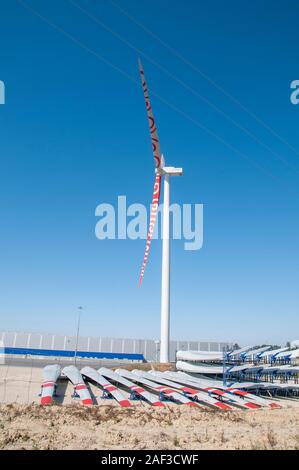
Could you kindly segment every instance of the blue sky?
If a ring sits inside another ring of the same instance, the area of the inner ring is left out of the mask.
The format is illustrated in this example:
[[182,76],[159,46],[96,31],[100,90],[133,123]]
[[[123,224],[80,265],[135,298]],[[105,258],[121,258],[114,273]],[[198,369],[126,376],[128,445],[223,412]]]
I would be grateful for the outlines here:
[[[299,228],[298,214],[299,204],[299,107],[290,103],[290,82],[298,78],[298,1],[225,1],[116,0],[120,6],[192,64],[191,68],[126,16],[108,0],[75,0],[88,12],[154,60],[252,134],[259,143],[198,97],[191,93],[141,55],[149,88],[183,112],[184,116],[152,95],[152,104],[158,127],[162,150],[170,164],[184,167],[184,177],[172,182],[172,202],[204,204],[204,246],[199,252],[183,251],[183,241],[172,242],[171,336],[176,339],[221,340],[237,341],[241,344],[265,342],[283,343],[298,336]],[[25,2],[73,39],[51,26],[15,0],[1,0],[0,30],[1,50],[0,79],[6,84],[6,104],[0,107],[0,191],[1,232],[0,297],[1,328],[72,334],[76,328],[77,305],[84,306],[81,334],[157,338],[160,332],[160,290],[161,242],[153,241],[143,286],[138,290],[138,279],[145,243],[141,240],[99,241],[95,236],[95,207],[102,202],[115,204],[118,195],[126,195],[128,202],[150,203],[154,176],[150,142],[137,63],[138,54],[66,0],[29,0]],[[289,146],[268,130],[222,92],[221,87],[275,131]],[[100,55],[136,80],[137,84],[102,61]],[[207,127],[228,145],[202,130],[198,123]],[[218,89],[193,68],[200,70],[218,84]]]

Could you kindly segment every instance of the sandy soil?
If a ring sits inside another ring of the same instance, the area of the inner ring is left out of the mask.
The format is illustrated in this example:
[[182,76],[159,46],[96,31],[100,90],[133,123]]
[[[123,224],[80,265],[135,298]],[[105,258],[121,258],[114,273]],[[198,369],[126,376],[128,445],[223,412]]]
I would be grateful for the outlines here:
[[299,449],[299,403],[292,401],[284,401],[284,408],[269,410],[221,412],[217,411],[204,411],[186,406],[169,406],[165,409],[146,407],[135,407],[131,409],[124,409],[106,404],[85,409],[80,405],[71,405],[44,407],[38,405],[6,404],[0,405],[0,449],[167,449]]

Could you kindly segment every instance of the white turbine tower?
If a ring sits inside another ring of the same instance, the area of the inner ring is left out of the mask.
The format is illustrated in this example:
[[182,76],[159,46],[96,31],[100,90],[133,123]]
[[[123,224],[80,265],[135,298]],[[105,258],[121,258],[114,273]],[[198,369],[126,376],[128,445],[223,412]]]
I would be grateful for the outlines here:
[[160,197],[161,187],[161,178],[164,177],[163,223],[162,242],[162,277],[161,300],[161,329],[160,352],[160,362],[165,363],[169,362],[169,340],[170,330],[169,326],[170,308],[170,240],[169,219],[170,197],[170,178],[173,176],[181,176],[183,172],[182,168],[177,168],[165,166],[164,158],[160,151],[160,146],[156,126],[151,107],[146,82],[141,62],[139,59],[139,65],[149,125],[154,158],[156,169],[155,168],[156,175],[151,209],[150,220],[145,253],[140,276],[140,284],[142,283],[149,252],[150,245],[154,229]]

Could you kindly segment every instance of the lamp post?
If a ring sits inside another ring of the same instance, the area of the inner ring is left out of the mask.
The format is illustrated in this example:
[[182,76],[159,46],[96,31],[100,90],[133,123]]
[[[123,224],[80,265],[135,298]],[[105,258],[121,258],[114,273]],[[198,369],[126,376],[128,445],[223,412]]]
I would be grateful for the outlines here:
[[74,361],[75,367],[76,365],[77,357],[78,343],[80,327],[81,315],[81,311],[82,313],[83,308],[84,307],[80,306],[78,308],[78,319],[77,326],[76,343],[75,350]]

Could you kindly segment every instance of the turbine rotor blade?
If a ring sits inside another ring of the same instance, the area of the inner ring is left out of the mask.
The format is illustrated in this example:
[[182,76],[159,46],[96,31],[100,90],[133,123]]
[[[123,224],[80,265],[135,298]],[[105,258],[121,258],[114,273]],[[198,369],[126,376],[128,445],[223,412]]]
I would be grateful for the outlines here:
[[163,163],[164,159],[162,157],[160,149],[160,145],[157,130],[156,125],[151,106],[146,82],[144,73],[141,61],[139,60],[139,66],[143,91],[147,112],[148,121],[150,130],[151,140],[153,153],[155,164],[157,170],[161,169],[164,165]]
[[155,180],[153,195],[151,207],[150,218],[148,233],[147,237],[145,253],[141,269],[140,280],[140,284],[141,286],[144,275],[145,269],[147,263],[149,252],[151,242],[154,230],[154,228],[157,216],[158,209],[161,190],[161,175],[157,174]]

